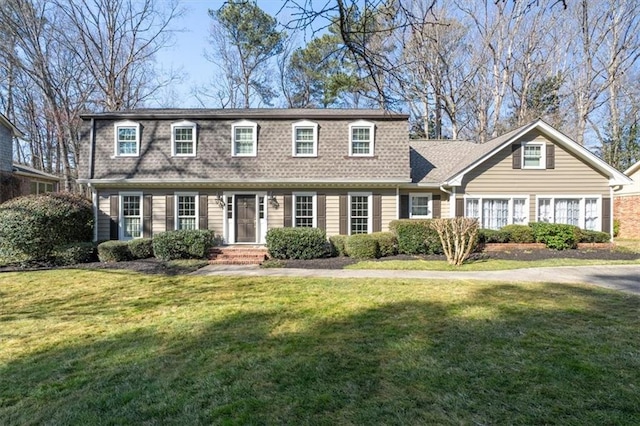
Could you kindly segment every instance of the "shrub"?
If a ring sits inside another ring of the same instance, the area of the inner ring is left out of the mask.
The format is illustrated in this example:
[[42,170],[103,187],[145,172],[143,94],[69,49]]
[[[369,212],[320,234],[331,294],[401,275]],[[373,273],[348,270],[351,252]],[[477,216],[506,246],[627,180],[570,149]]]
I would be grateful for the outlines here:
[[266,242],[270,257],[278,259],[313,259],[325,257],[330,253],[330,246],[327,241],[325,231],[318,228],[304,228],[273,228],[268,231],[266,237]]
[[398,242],[397,238],[395,234],[391,232],[376,232],[369,235],[377,241],[378,247],[378,253],[379,257],[393,256],[398,253]]
[[467,259],[475,246],[477,241],[478,225],[477,219],[460,217],[445,219],[434,219],[431,223],[432,228],[437,231],[442,244],[443,250],[449,264],[459,266]]
[[618,236],[620,228],[620,220],[618,219],[614,219],[613,222],[613,236],[616,237]]
[[335,235],[328,238],[331,246],[331,250],[333,255],[344,256],[348,256],[348,253],[346,251],[345,244],[348,236],[344,235]]
[[478,229],[478,244],[499,243],[505,243],[509,242],[510,234],[501,230],[485,229]]
[[138,239],[135,239],[128,242],[130,252],[133,259],[145,259],[153,257],[153,243],[152,239],[148,238],[142,238]]
[[4,246],[3,251],[20,253],[33,261],[45,260],[49,259],[57,246],[63,246],[70,243],[90,241],[92,239],[93,211],[91,203],[83,197],[67,193],[48,193],[44,194],[24,196],[10,200],[0,206],[0,243]]
[[346,250],[350,257],[358,259],[371,259],[379,257],[379,249],[377,240],[370,234],[356,234],[348,237],[346,241]]
[[71,243],[67,245],[58,247],[53,254],[53,261],[56,265],[63,266],[94,262],[98,260],[97,249],[96,243],[90,242],[77,242],[75,243]]
[[187,259],[203,259],[208,258],[210,250],[217,242],[214,232],[209,230],[176,230],[160,233],[153,237],[152,244],[153,252],[157,258],[164,260]]
[[558,224],[540,222],[536,222],[529,225],[532,229],[536,242],[544,243],[548,248],[557,250],[572,249],[577,247],[577,243],[580,239],[580,228],[572,225]]
[[532,228],[527,225],[507,225],[500,229],[500,233],[506,234],[507,242],[514,243],[531,243],[535,242]]
[[596,231],[584,230],[580,230],[580,241],[578,242],[585,243],[606,243],[610,242],[610,237],[609,233]]
[[98,259],[102,262],[117,262],[131,260],[132,256],[130,251],[128,241],[122,241],[114,240],[112,241],[106,241],[99,244],[97,248],[98,254]]
[[398,252],[405,254],[442,254],[442,246],[438,235],[436,231],[430,227],[430,220],[403,219],[392,221],[389,226],[392,232],[397,236],[398,244]]

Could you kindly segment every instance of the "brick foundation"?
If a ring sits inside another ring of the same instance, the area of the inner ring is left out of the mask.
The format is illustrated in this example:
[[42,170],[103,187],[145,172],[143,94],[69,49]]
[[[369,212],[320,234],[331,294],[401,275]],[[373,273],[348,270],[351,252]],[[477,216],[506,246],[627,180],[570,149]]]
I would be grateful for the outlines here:
[[620,226],[618,236],[620,238],[640,239],[640,195],[633,195],[629,196],[617,196],[614,200],[614,218],[619,220]]

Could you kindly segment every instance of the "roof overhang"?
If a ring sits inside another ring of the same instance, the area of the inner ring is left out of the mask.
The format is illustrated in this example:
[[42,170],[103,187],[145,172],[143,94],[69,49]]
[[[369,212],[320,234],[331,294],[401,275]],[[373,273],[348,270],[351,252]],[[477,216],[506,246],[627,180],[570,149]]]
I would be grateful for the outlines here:
[[14,137],[20,138],[24,138],[25,136],[23,132],[17,128],[14,124],[9,121],[9,119],[2,114],[0,112],[0,124],[1,124],[8,128],[12,131]]
[[527,133],[533,130],[538,130],[548,136],[561,146],[590,165],[596,170],[609,177],[609,186],[618,186],[631,184],[632,180],[622,173],[598,157],[583,146],[577,143],[567,136],[542,120],[538,120],[525,127],[518,132],[490,151],[473,163],[461,171],[447,179],[442,185],[452,187],[461,186],[465,175],[486,161],[498,152],[509,146],[515,141],[523,136]]
[[13,163],[13,174],[30,178],[60,182],[60,178],[57,176],[26,166],[19,164]]

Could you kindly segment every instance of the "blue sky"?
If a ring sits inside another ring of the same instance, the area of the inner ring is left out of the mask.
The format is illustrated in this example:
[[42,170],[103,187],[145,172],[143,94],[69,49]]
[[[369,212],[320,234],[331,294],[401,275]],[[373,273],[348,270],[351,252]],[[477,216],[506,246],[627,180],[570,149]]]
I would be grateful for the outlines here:
[[[208,45],[208,37],[211,23],[211,19],[208,15],[208,9],[219,9],[223,4],[224,0],[180,0],[180,5],[185,8],[185,15],[174,23],[174,28],[183,28],[184,30],[176,34],[174,46],[168,48],[161,51],[157,58],[158,63],[164,68],[183,69],[184,82],[173,87],[177,100],[171,107],[201,107],[190,94],[191,88],[195,86],[203,85],[210,81],[215,73],[215,66],[204,58],[204,52]],[[282,5],[282,0],[258,0],[258,6],[274,17]]]

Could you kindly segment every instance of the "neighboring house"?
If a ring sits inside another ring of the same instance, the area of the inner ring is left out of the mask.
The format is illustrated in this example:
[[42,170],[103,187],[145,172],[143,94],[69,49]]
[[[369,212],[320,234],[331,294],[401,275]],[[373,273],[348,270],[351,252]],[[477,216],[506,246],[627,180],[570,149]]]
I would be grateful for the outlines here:
[[640,161],[639,161],[626,170],[625,174],[631,178],[634,183],[620,188],[616,190],[614,204],[615,217],[619,220],[620,225],[619,230],[618,237],[623,238],[632,238],[636,239],[640,238]]
[[13,139],[19,137],[23,137],[23,133],[4,116],[0,113],[0,203],[12,198],[23,195],[57,191],[59,183],[58,177],[24,165],[13,162]]
[[311,226],[325,229],[328,235],[366,233],[388,230],[389,222],[398,218],[477,217],[483,227],[496,228],[512,223],[525,223],[538,220],[575,224],[592,230],[611,230],[611,187],[629,183],[629,179],[542,121],[534,122],[484,144],[456,141],[410,141],[408,137],[408,116],[376,110],[249,109],[245,110],[146,110],[85,115],[86,128],[79,182],[90,185],[96,210],[96,240],[147,237],[166,230],[204,228],[213,230],[229,244],[243,243],[264,244],[267,229],[285,226]]

